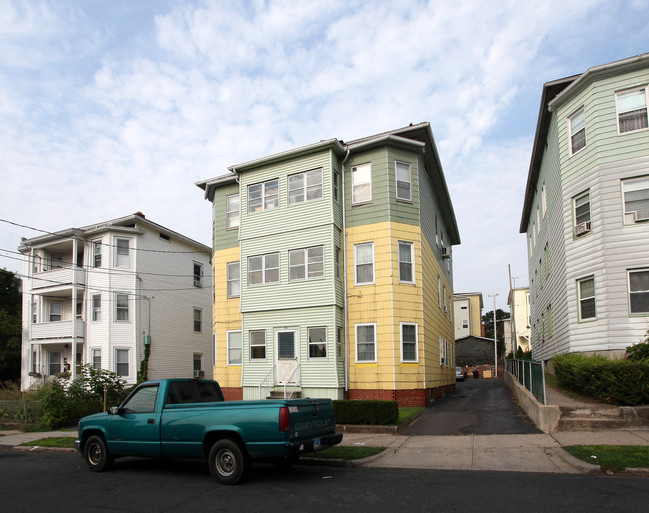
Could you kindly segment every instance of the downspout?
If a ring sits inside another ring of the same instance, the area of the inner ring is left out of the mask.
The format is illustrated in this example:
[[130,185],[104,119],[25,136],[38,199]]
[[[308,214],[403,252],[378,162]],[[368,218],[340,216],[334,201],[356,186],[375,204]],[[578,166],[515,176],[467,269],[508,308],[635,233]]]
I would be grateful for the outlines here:
[[344,321],[345,325],[344,334],[344,367],[345,393],[349,388],[349,374],[348,370],[349,362],[349,322],[348,306],[347,285],[348,281],[347,272],[347,242],[346,219],[345,190],[345,164],[350,154],[349,148],[341,164],[342,200],[342,232],[343,240],[342,247],[343,255],[342,259],[343,285],[344,315]]

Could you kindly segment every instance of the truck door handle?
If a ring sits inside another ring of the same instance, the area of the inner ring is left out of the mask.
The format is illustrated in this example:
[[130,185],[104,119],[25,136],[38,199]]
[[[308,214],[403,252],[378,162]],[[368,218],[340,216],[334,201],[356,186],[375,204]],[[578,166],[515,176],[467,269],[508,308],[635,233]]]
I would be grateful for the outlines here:
[[153,419],[148,419],[147,422],[147,424],[154,424],[155,422],[155,420]]

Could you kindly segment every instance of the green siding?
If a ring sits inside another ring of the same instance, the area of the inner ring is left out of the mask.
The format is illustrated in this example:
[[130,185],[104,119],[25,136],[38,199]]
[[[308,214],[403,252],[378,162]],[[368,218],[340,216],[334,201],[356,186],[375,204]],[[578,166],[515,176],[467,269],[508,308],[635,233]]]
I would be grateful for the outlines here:
[[[390,202],[390,213],[391,221],[401,223],[415,225],[419,225],[419,180],[418,176],[419,160],[419,156],[417,152],[406,151],[398,148],[388,148],[388,181],[391,201]],[[396,161],[409,163],[411,168],[411,190],[412,202],[398,200],[396,194]]]
[[[386,146],[380,148],[351,154],[345,166],[345,203],[347,211],[346,216],[346,224],[350,227],[389,221],[389,212],[388,203],[389,199],[388,166],[388,158]],[[372,178],[372,198],[370,203],[352,205],[352,189],[351,170],[353,166],[362,164],[371,162]]]
[[227,196],[238,193],[239,185],[235,183],[230,185],[224,186],[216,189],[213,201],[213,250],[217,251],[238,246],[239,229],[226,230],[226,200]]

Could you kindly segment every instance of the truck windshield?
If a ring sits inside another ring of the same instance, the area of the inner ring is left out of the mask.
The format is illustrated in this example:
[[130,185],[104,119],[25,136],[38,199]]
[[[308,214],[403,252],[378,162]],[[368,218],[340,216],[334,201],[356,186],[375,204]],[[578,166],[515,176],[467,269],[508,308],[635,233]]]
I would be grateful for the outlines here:
[[221,390],[216,383],[208,381],[188,381],[184,382],[170,382],[166,404],[200,403],[201,402],[220,402],[224,400]]

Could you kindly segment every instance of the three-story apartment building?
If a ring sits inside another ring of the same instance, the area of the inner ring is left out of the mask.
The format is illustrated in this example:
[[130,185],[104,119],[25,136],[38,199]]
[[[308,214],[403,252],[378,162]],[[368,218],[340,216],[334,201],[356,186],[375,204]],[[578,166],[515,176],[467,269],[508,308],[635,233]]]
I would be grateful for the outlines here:
[[140,212],[129,216],[81,228],[73,228],[21,241],[19,251],[24,254],[23,307],[22,387],[26,389],[50,376],[66,373],[75,378],[78,364],[91,364],[96,368],[114,371],[128,383],[135,383],[145,354],[145,346],[149,345],[148,378],[211,376],[213,367],[211,336],[212,314],[210,248],[146,219]]
[[456,340],[467,336],[475,336],[480,337],[483,335],[482,330],[482,310],[484,306],[482,293],[477,292],[471,293],[455,293],[453,298],[455,337]]
[[533,356],[548,362],[555,354],[572,352],[597,353],[614,357],[623,357],[626,347],[642,341],[649,326],[649,135],[648,121],[649,53],[592,68],[581,74],[549,82],[544,85],[519,232],[527,234]]
[[450,198],[428,122],[349,142],[332,139],[230,167],[229,174],[198,183],[213,206],[213,239],[215,374],[228,397],[250,399],[264,397],[273,389],[289,387],[308,397],[397,399],[401,404],[425,404],[455,383],[453,364],[454,344],[452,317],[452,245],[459,244],[459,235]]

